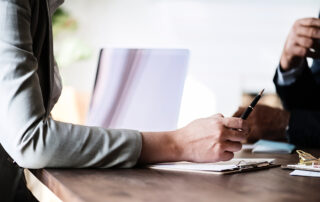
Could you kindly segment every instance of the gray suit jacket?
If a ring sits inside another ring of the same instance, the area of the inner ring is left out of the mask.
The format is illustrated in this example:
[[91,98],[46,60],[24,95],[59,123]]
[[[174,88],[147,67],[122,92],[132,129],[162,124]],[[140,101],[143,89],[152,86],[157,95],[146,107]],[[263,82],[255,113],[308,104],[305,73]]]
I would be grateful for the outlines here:
[[135,165],[140,154],[142,142],[140,132],[131,130],[109,130],[104,128],[83,126],[55,121],[50,116],[50,112],[60,95],[61,89],[60,78],[54,61],[51,24],[51,14],[64,0],[0,0],[0,129],[0,142],[4,149],[19,166],[27,168],[60,167],[71,167],[75,168],[90,167],[96,167],[105,168],[114,166],[123,167],[131,167]]

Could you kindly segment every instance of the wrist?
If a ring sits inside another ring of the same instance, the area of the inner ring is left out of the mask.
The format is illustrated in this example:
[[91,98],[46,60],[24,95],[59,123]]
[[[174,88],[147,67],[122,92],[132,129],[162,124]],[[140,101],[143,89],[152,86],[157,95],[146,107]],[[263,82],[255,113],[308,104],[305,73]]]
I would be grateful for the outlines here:
[[176,130],[167,132],[166,134],[169,145],[168,143],[168,150],[172,155],[172,161],[180,161],[185,160],[183,157],[183,139],[181,138],[182,134],[181,128]]
[[289,60],[287,56],[284,54],[283,54],[280,60],[280,70],[281,72],[285,72],[290,70],[289,64]]
[[182,159],[181,156],[181,150],[179,146],[179,138],[177,137],[179,132],[177,131],[170,131],[166,132],[143,132],[141,133],[142,137],[142,149],[139,161],[139,163],[145,164],[148,163],[166,162],[175,161],[179,161]]

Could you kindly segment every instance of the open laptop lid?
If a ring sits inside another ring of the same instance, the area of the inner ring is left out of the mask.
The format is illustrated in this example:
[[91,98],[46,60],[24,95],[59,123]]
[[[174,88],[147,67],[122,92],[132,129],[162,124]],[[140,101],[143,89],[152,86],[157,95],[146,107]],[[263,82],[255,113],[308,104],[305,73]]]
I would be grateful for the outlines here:
[[99,62],[91,104],[87,119],[87,124],[109,128],[121,128],[134,129],[142,131],[156,131],[171,130],[176,128],[178,119],[183,89],[186,76],[189,55],[189,51],[184,49],[131,49],[117,48],[115,49],[103,49],[100,54]]

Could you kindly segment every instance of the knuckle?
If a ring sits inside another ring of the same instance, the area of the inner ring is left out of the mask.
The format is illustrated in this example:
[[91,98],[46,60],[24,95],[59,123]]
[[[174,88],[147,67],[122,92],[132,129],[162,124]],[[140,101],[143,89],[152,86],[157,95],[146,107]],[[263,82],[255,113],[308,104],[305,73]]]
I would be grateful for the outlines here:
[[314,20],[313,18],[308,18],[306,19],[305,19],[307,24],[309,25],[313,25],[311,24],[315,21]]
[[222,117],[224,116],[220,113],[219,113],[217,114],[216,115],[216,116],[221,117]]
[[219,120],[220,119],[225,117],[220,113],[213,115],[214,118]]
[[231,121],[229,118],[225,118],[223,121],[224,125],[229,126]]
[[299,19],[295,21],[293,25],[293,29],[297,28],[300,24],[302,19]]
[[222,127],[223,125],[223,120],[219,118],[219,119],[212,120],[214,121],[211,123],[216,124],[219,126],[217,127]]
[[308,20],[309,25],[315,25],[316,24],[318,19],[313,17],[308,19],[309,21]]

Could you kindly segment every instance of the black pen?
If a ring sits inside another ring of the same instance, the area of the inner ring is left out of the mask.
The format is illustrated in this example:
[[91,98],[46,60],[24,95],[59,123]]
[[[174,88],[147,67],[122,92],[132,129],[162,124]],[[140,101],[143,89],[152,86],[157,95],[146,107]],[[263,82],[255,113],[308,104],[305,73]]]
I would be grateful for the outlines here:
[[254,99],[244,112],[241,116],[241,119],[246,120],[254,108],[255,106],[258,102],[262,95],[264,91],[264,88]]

